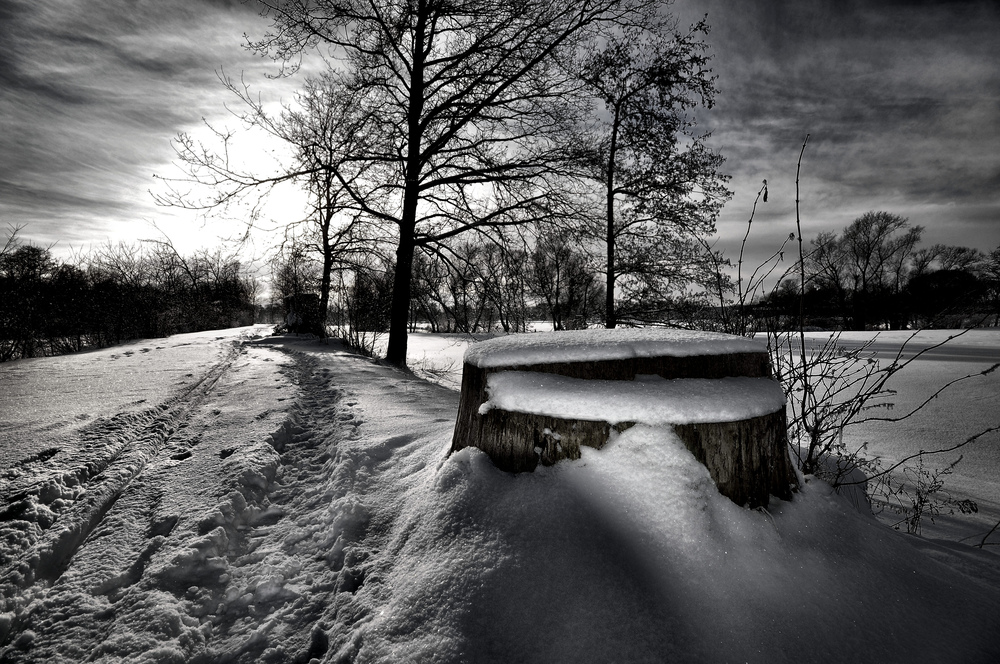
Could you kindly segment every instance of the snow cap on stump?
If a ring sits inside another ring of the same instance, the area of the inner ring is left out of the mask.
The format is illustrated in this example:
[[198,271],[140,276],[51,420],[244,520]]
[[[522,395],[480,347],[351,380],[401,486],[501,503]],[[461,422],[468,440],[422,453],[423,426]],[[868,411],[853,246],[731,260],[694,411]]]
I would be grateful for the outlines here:
[[540,463],[547,466],[561,459],[579,459],[581,445],[600,449],[612,435],[638,423],[672,427],[688,448],[708,469],[719,490],[740,505],[766,506],[770,494],[789,499],[796,480],[788,454],[785,427],[785,398],[780,386],[772,377],[766,347],[753,339],[709,332],[659,329],[592,330],[512,335],[471,345],[465,356],[461,401],[451,451],[474,445],[485,451],[499,468],[514,472],[531,471]]

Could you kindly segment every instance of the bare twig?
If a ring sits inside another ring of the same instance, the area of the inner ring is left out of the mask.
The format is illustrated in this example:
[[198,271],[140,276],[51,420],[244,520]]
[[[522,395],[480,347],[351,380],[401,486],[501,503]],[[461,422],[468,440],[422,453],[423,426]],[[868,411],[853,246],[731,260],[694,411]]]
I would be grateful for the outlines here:
[[[976,546],[979,548],[983,548],[988,544],[987,540],[1000,526],[1000,521],[998,521],[991,529],[990,531],[986,533],[982,539]],[[994,545],[994,543],[989,543],[990,545]]]
[[[927,456],[948,453],[962,448],[967,445],[992,432],[1000,430],[1000,425],[996,425],[987,428],[967,438],[961,442],[946,448],[927,451],[923,450],[905,457],[894,464],[874,474],[867,477],[866,482],[883,477],[898,469],[914,459],[921,459]],[[844,486],[862,484],[865,482],[859,481],[853,482],[841,482],[838,486]]]

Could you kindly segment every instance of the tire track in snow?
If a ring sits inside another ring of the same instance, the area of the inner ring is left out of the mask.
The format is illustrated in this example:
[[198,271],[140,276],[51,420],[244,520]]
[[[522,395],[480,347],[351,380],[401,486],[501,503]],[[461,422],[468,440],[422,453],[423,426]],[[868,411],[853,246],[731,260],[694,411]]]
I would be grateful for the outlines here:
[[[313,352],[294,342],[264,339],[257,342],[274,356],[280,353],[295,363],[284,368],[284,384],[296,385],[295,404],[281,405],[276,392],[267,407],[242,408],[250,391],[277,384],[252,358],[255,344],[248,344],[249,356],[218,376],[221,381],[208,399],[190,400],[193,415],[169,424],[180,431],[166,438],[136,481],[108,507],[65,572],[55,582],[34,585],[19,596],[21,615],[0,655],[12,661],[132,661],[154,651],[161,659],[194,662],[305,662],[314,659],[351,658],[363,639],[364,626],[380,609],[390,557],[385,550],[406,493],[424,466],[443,457],[447,441],[439,429],[450,429],[452,403],[432,421],[413,414],[424,412],[428,385],[350,353]],[[258,417],[270,433],[236,434]],[[178,495],[193,489],[192,482],[202,482],[197,500],[185,500]],[[399,466],[398,455],[424,458]],[[218,424],[231,411],[234,418],[226,429]],[[208,457],[215,459],[209,472],[199,471]],[[197,446],[186,456],[182,438]],[[113,563],[100,564],[108,554],[117,558]]]
[[80,662],[134,661],[155,652],[157,661],[191,661],[205,654],[206,644],[214,637],[208,615],[215,610],[234,557],[243,554],[245,534],[281,515],[258,504],[278,465],[276,449],[288,435],[288,404],[293,380],[289,380],[281,354],[247,344],[232,363],[190,406],[187,415],[110,507],[55,582],[32,585],[18,596],[19,609],[15,626],[0,654],[0,661],[21,662],[50,661]]
[[[324,655],[329,642],[321,618],[332,594],[350,591],[361,584],[345,567],[345,549],[365,520],[364,513],[341,500],[350,487],[340,491],[330,486],[329,473],[342,432],[340,415],[342,391],[331,384],[330,377],[303,353],[284,352],[294,363],[283,370],[285,384],[297,385],[295,402],[270,436],[250,436],[234,448],[232,435],[211,421],[216,406],[233,412],[232,399],[242,399],[249,384],[240,377],[249,367],[242,361],[228,374],[190,426],[209,425],[193,437],[201,439],[189,463],[178,466],[167,450],[122,496],[45,599],[46,604],[31,616],[22,632],[32,631],[31,642],[8,648],[13,661],[60,657],[76,661],[129,661],[155,649],[161,658],[192,662],[305,662]],[[179,487],[178,472],[204,462],[205,453],[217,459],[217,471],[206,477],[201,499],[193,502],[177,496],[170,487]],[[119,563],[117,573],[93,573],[96,559],[116,546],[129,551],[133,561]],[[151,528],[144,545],[128,519],[157,526],[155,536]],[[60,635],[70,629],[77,644],[67,644]],[[160,503],[149,506],[157,492],[163,494]],[[252,419],[264,419],[270,409]]]
[[[0,532],[7,541],[0,567],[0,612],[11,611],[16,607],[15,595],[37,582],[52,582],[59,578],[71,558],[130,484],[157,455],[171,434],[184,425],[187,418],[230,367],[241,352],[241,342],[234,342],[223,359],[211,367],[203,376],[166,402],[138,413],[124,413],[90,425],[81,432],[81,456],[67,461],[57,470],[45,467],[46,455],[24,461],[6,472],[0,484]],[[3,632],[11,632],[14,625],[0,625],[0,644],[6,640]]]

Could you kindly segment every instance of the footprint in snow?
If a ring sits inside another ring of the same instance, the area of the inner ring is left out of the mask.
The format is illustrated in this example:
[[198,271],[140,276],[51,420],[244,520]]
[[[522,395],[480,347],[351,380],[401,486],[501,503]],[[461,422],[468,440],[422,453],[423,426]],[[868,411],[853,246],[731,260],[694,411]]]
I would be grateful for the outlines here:
[[170,534],[179,520],[179,516],[175,515],[168,515],[153,520],[150,524],[147,534],[150,539],[160,536],[166,536]]

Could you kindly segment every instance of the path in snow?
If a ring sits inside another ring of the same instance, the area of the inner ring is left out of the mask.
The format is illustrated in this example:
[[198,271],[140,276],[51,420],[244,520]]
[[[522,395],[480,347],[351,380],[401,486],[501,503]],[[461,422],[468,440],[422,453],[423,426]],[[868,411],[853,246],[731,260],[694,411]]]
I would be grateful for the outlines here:
[[[243,545],[239,536],[228,542],[229,530],[273,517],[246,504],[262,494],[277,469],[275,446],[281,443],[294,386],[278,369],[288,361],[273,350],[242,347],[227,334],[172,367],[148,366],[146,378],[133,377],[145,394],[170,395],[157,404],[135,411],[129,398],[130,388],[91,395],[102,401],[98,413],[126,405],[121,412],[99,417],[73,433],[60,426],[52,451],[23,457],[0,472],[0,600],[0,643],[13,643],[6,656],[30,651],[29,661],[81,661],[105,652],[142,652],[171,632],[181,639],[205,641],[196,611],[172,611],[169,597],[183,598],[189,586],[214,588],[226,574],[227,559]],[[43,393],[57,395],[64,381],[114,384],[114,374],[100,365],[107,357],[68,356]],[[188,374],[178,387],[169,369]],[[142,639],[141,629],[160,633],[160,639]]]
[[[168,338],[137,341],[108,348],[61,356],[25,359],[2,364],[0,372],[0,468],[5,468],[32,454],[45,454],[54,448],[70,453],[80,431],[115,415],[121,420],[150,415],[160,405],[187,389],[195,388],[204,377],[206,369],[223,360],[231,348],[232,337],[239,331],[226,330],[177,335]],[[252,328],[245,328],[242,333],[250,334]]]
[[[123,409],[77,429],[60,425],[56,452],[24,456],[0,472],[0,659],[7,661],[114,661],[142,656],[158,661],[306,661],[331,649],[356,650],[351,626],[367,618],[372,605],[352,603],[354,591],[385,572],[385,557],[373,569],[372,547],[382,547],[401,506],[400,495],[408,483],[385,482],[401,469],[405,476],[429,462],[442,462],[458,398],[448,391],[346,352],[312,343],[268,338],[242,345],[236,340],[215,340],[224,353],[159,404],[137,412],[129,411],[130,395],[105,395]],[[75,377],[65,361],[59,378],[93,379],[102,372],[98,359],[78,356]],[[427,458],[400,466],[390,460],[413,453]],[[428,435],[442,443],[426,445]]]

